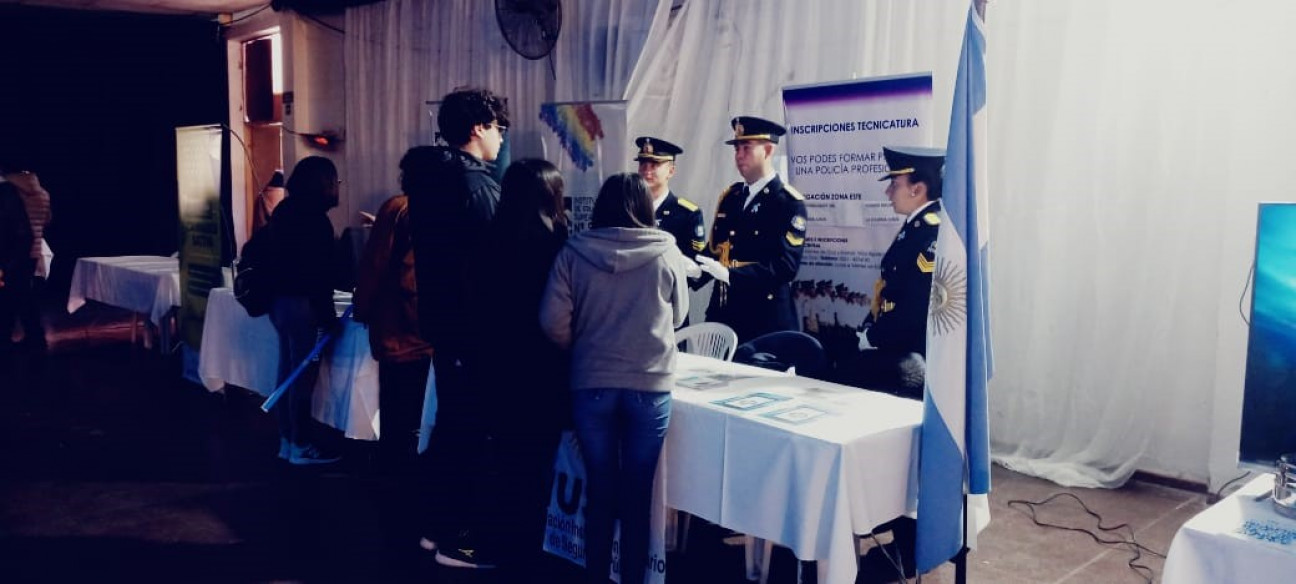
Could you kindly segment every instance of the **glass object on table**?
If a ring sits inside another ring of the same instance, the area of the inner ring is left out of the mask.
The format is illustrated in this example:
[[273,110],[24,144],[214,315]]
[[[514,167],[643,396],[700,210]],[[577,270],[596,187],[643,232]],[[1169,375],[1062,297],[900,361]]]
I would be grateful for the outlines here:
[[1287,453],[1280,456],[1277,462],[1277,473],[1275,477],[1272,494],[1273,504],[1276,512],[1286,517],[1296,518],[1296,453]]

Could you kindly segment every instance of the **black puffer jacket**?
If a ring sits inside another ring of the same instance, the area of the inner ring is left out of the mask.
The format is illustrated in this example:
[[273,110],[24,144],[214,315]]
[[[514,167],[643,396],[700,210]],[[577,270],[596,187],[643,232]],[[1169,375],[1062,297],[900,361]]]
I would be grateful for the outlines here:
[[[29,261],[31,257],[32,237],[31,225],[22,200],[15,187],[9,183],[0,183],[0,270],[4,271],[4,276],[10,283],[18,281],[21,272],[30,269]],[[26,273],[23,278],[31,277],[31,273]]]
[[437,148],[429,183],[419,188],[407,188],[416,267],[415,271],[419,293],[419,314],[421,334],[439,355],[458,358],[470,351],[475,317],[471,310],[472,300],[478,292],[471,276],[471,262],[488,243],[486,236],[500,198],[500,188],[486,163],[458,149]]

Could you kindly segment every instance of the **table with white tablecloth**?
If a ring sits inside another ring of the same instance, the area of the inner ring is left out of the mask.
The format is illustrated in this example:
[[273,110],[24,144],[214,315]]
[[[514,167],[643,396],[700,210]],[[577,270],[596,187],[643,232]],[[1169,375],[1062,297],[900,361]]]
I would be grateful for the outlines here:
[[[199,358],[198,374],[207,388],[215,392],[228,384],[248,389],[267,396],[275,389],[279,361],[278,336],[267,316],[250,317],[229,288],[215,288],[209,294]],[[378,364],[371,356],[366,326],[347,318],[341,333],[324,353],[320,361],[319,375],[312,398],[312,414],[316,420],[343,431],[348,438],[373,441],[379,435]]]
[[1296,520],[1277,514],[1268,495],[1273,485],[1273,474],[1266,474],[1253,479],[1236,492],[1200,513],[1182,525],[1176,534],[1167,555],[1161,581],[1166,584],[1214,584],[1226,582],[1246,582],[1269,583],[1296,581]]
[[148,316],[149,321],[156,326],[161,326],[168,312],[180,304],[179,264],[177,258],[156,256],[121,256],[117,257],[89,257],[79,258],[74,268],[67,306],[68,313],[74,312],[91,299]]
[[[703,357],[680,354],[664,461],[667,466],[666,504],[734,530],[786,546],[800,559],[819,561],[820,583],[853,584],[857,569],[856,534],[867,534],[875,527],[914,509],[917,435],[922,415],[922,402]],[[694,390],[691,386],[716,386]]]

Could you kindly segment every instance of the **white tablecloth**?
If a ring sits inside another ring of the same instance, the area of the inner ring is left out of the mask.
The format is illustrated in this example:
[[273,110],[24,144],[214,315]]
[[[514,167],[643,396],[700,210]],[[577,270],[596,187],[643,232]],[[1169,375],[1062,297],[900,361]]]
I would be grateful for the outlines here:
[[90,299],[146,315],[155,326],[161,325],[167,312],[180,304],[179,266],[177,258],[156,256],[122,256],[118,257],[87,257],[78,259],[74,269],[67,307],[69,313],[74,312]]
[[[278,336],[267,316],[251,318],[237,301],[229,288],[216,288],[210,292],[204,326],[198,368],[199,375],[208,389],[215,391],[229,384],[267,395],[275,389],[278,364]],[[348,318],[341,335],[321,359],[320,372],[312,399],[312,413],[315,419],[343,431],[348,438],[373,441],[379,435],[378,365],[369,352],[367,328]]]
[[[680,354],[677,375],[682,385],[692,376],[719,373],[757,377],[728,381],[724,387],[696,390],[678,385],[673,393],[672,416],[666,447],[667,505],[724,526],[789,547],[799,559],[820,561],[821,583],[850,584],[856,580],[857,560],[855,537],[912,509],[915,494],[909,486],[916,483],[916,439],[922,411],[921,402],[692,355]],[[747,411],[732,409],[712,402],[759,392],[790,398]],[[769,414],[805,405],[828,413],[800,425],[764,417]]]
[[1236,582],[1274,583],[1296,581],[1296,521],[1277,514],[1268,498],[1258,501],[1257,497],[1270,491],[1274,475],[1266,474],[1254,479],[1229,497],[1203,511],[1183,525],[1176,534],[1166,558],[1162,579],[1164,584],[1214,584]]

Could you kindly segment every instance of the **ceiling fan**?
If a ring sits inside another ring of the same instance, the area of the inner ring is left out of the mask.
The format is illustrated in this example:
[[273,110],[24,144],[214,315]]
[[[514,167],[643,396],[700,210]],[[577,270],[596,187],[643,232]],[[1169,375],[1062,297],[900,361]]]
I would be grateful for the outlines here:
[[512,49],[527,60],[537,60],[551,55],[558,39],[562,23],[562,12],[560,0],[495,0],[495,12],[501,32]]

